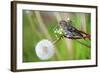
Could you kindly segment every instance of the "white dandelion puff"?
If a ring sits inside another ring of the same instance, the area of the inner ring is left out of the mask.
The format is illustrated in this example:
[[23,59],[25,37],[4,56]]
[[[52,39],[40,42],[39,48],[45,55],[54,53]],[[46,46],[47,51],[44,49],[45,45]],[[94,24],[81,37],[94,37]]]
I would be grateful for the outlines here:
[[53,57],[55,53],[54,45],[53,45],[51,41],[47,40],[42,40],[38,43],[37,44],[35,48],[36,53],[39,59],[42,60],[47,60]]

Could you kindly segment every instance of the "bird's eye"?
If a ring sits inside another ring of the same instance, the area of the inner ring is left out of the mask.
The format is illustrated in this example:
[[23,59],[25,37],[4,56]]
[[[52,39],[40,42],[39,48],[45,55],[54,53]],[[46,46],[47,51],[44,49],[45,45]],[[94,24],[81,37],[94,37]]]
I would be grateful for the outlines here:
[[59,23],[62,24],[62,22]]

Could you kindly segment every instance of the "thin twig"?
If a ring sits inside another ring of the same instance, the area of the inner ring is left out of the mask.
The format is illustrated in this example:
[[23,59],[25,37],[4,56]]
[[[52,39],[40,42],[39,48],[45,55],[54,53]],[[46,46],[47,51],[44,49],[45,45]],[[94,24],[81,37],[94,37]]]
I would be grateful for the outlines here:
[[[60,40],[60,39],[66,37],[64,38],[73,39],[77,41],[77,42],[89,48],[90,48],[92,47],[88,45],[77,40],[75,39],[82,39],[82,37],[74,37],[76,36],[70,37],[65,36],[67,35],[63,35],[61,36],[56,40],[52,43],[55,44]],[[92,37],[88,34],[82,31],[79,32],[83,34],[86,36],[83,36],[84,39],[87,38],[90,40],[92,39],[89,37]]]
[[77,41],[79,43],[89,48],[92,48],[90,46],[77,40],[75,39],[81,39],[83,38],[75,37],[69,37],[63,36],[69,39],[73,39]]
[[92,47],[88,45],[77,40],[76,39],[77,42],[89,48],[90,48]]

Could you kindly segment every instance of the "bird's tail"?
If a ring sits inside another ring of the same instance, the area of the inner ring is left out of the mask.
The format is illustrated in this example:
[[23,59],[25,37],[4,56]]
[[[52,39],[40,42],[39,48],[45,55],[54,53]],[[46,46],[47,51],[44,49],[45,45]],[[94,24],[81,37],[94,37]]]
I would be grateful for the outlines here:
[[87,35],[83,38],[87,39],[86,38],[90,40],[91,40],[91,36],[89,35]]
[[86,39],[86,38],[90,40],[91,40],[91,35],[86,33],[82,31],[79,32],[84,35],[84,39]]

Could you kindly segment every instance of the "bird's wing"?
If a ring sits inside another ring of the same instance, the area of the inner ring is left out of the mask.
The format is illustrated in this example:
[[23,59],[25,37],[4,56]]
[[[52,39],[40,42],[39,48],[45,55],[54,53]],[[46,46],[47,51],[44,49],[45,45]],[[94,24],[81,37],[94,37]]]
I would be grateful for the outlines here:
[[68,25],[68,31],[70,31],[74,36],[78,36],[83,37],[83,36],[80,32],[79,30],[78,30],[74,27],[70,25],[69,27]]

